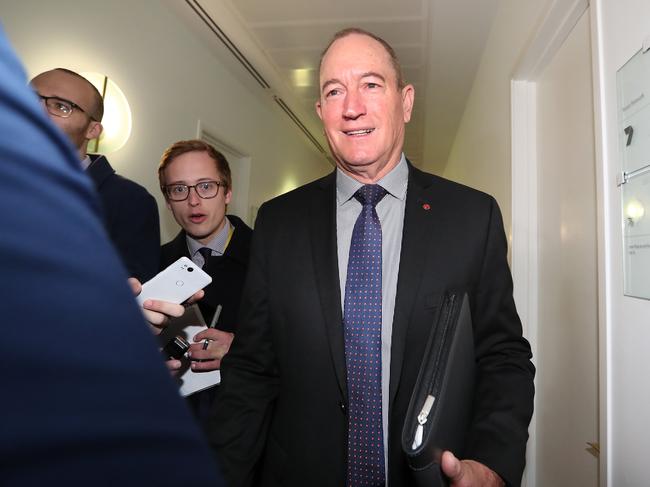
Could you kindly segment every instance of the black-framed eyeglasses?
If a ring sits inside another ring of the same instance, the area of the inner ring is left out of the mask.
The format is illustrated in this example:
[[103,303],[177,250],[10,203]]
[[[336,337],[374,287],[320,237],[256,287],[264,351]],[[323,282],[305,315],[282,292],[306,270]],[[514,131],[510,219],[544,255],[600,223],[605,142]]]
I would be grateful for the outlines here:
[[95,118],[74,102],[58,97],[46,96],[36,93],[40,98],[44,102],[48,112],[53,115],[64,118],[69,118],[72,114],[74,110],[78,110],[86,114],[91,120],[96,121]]
[[203,199],[210,199],[216,197],[218,194],[220,186],[226,187],[225,183],[222,182],[209,180],[210,181],[202,181],[194,185],[176,184],[171,184],[163,186],[163,189],[168,198],[173,201],[184,201],[189,197],[190,189],[194,188],[197,195]]

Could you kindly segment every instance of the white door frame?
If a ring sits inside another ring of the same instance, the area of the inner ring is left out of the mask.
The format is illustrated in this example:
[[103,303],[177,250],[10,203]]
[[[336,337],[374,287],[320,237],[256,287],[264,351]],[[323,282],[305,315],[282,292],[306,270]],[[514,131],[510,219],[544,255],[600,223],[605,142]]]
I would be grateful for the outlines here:
[[[534,363],[537,350],[538,322],[538,206],[537,183],[537,151],[536,140],[537,128],[536,83],[540,75],[562,45],[589,6],[589,0],[553,0],[536,32],[515,69],[511,82],[511,97],[512,239],[512,268],[515,301],[524,326],[524,331],[532,346]],[[522,484],[528,487],[536,487],[536,433],[537,419],[534,413],[529,430],[530,435],[527,452],[527,466]],[[538,406],[535,398],[535,411]]]
[[230,211],[234,213],[235,208],[239,210],[239,217],[250,226],[253,226],[256,213],[250,205],[250,194],[249,196],[251,172],[252,157],[230,144],[216,131],[211,127],[207,126],[202,120],[198,120],[197,138],[206,141],[212,145],[226,156],[233,174],[238,176],[237,180],[234,188]]

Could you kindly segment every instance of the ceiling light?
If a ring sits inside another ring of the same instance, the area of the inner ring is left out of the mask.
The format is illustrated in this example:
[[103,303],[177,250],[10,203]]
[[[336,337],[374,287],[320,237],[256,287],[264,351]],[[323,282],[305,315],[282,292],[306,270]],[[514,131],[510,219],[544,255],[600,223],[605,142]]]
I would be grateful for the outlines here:
[[294,86],[299,87],[309,87],[313,86],[312,80],[312,75],[313,69],[300,68],[291,70],[291,79]]

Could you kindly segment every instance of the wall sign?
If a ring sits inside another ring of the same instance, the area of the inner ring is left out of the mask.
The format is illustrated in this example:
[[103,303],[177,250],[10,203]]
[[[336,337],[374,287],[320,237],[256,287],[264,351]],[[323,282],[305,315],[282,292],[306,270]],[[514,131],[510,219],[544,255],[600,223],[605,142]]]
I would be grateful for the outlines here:
[[623,220],[624,262],[624,293],[629,296],[650,299],[650,50],[644,45],[617,73],[618,131],[619,151],[622,171],[619,180],[621,189]]

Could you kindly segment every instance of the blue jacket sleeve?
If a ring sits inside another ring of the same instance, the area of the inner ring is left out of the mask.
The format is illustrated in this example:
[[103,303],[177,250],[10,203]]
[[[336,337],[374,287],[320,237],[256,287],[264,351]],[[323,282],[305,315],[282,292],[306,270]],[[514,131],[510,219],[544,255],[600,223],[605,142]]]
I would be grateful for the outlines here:
[[3,328],[0,343],[0,364],[3,371],[3,397],[0,403],[0,475],[3,485],[42,485],[54,483],[70,485],[180,485],[184,484],[221,485],[215,464],[159,356],[157,348],[126,283],[126,276],[98,218],[99,204],[90,183],[81,170],[68,141],[52,125],[27,86],[24,71],[0,29],[0,270],[0,314]]

